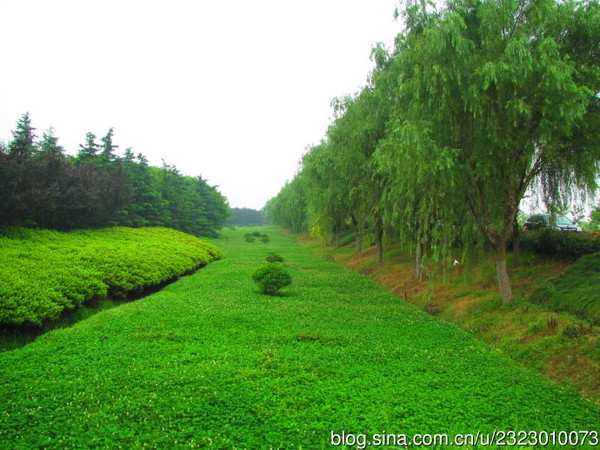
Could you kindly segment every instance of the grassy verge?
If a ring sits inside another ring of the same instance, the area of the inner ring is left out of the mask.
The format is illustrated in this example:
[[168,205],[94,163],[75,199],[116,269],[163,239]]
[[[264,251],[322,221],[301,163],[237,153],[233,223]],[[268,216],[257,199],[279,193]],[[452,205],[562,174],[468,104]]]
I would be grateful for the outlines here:
[[590,320],[594,323],[600,325],[600,252],[582,257],[558,277],[549,281],[533,293],[531,300],[555,311],[565,311]]
[[[521,267],[509,270],[516,299],[509,305],[502,305],[497,292],[493,258],[483,255],[467,267],[461,265],[449,268],[443,273],[431,274],[431,279],[420,283],[414,280],[414,259],[390,248],[382,265],[375,264],[375,248],[367,248],[358,256],[351,245],[340,249],[323,248],[315,241],[303,241],[305,246],[311,247],[314,251],[369,277],[385,288],[430,314],[457,325],[500,350],[511,358],[544,374],[558,383],[578,390],[594,402],[600,403],[600,326],[594,319],[584,319],[563,309],[576,310],[574,306],[565,303],[579,301],[580,294],[585,298],[598,297],[598,273],[593,271],[597,264],[597,256],[587,256],[592,262],[583,261],[584,267],[540,257],[526,251],[521,254]],[[550,289],[554,292],[553,301],[543,302],[540,298]],[[537,302],[529,301],[532,296],[538,296]]]
[[[367,278],[318,257],[292,239],[265,228],[271,242],[245,242],[244,229],[228,231],[219,243],[225,258],[145,299],[100,313],[68,329],[50,332],[26,347],[0,354],[0,439],[14,448],[165,448],[188,447],[247,448],[328,448],[332,431],[339,433],[470,433],[500,430],[589,430],[598,428],[600,409],[574,391],[557,386],[544,377],[521,366],[459,328],[427,314],[395,297]],[[260,294],[250,275],[273,250],[282,256],[295,281],[277,297]]]

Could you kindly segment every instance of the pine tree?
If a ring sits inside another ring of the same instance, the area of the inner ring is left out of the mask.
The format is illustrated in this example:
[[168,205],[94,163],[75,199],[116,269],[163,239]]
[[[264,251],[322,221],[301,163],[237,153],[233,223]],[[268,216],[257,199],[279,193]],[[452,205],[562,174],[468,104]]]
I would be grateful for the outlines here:
[[17,123],[17,130],[12,131],[13,139],[8,146],[8,154],[15,157],[27,157],[32,155],[35,151],[34,142],[36,137],[34,133],[35,128],[32,127],[28,111],[21,117]]
[[123,159],[124,162],[129,163],[134,163],[136,157],[131,148],[132,147],[127,147],[124,153]]
[[105,136],[101,138],[102,144],[102,150],[100,155],[101,159],[105,162],[111,162],[117,159],[116,155],[115,150],[118,146],[114,145],[112,140],[114,133],[114,129],[110,128],[108,132]]
[[64,148],[58,144],[58,138],[54,136],[54,132],[52,127],[49,129],[43,132],[42,141],[39,142],[37,146],[38,150],[41,155],[48,155],[55,156],[59,157],[64,155]]
[[86,132],[86,138],[85,145],[81,144],[77,156],[79,160],[89,160],[97,158],[98,156],[99,147],[95,140],[96,136],[90,132]]

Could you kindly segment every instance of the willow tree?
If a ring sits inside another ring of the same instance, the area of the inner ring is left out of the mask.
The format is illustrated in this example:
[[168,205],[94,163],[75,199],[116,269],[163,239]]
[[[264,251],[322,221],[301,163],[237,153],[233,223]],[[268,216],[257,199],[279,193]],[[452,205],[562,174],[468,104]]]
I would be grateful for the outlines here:
[[[379,203],[389,227],[404,246],[415,253],[415,278],[421,281],[423,274],[423,260],[427,253],[436,260],[448,255],[453,244],[459,240],[462,231],[469,228],[471,221],[465,219],[464,201],[454,194],[450,172],[453,152],[443,148],[431,151],[436,144],[432,139],[428,123],[409,119],[405,105],[396,98],[395,106],[390,106],[384,135],[378,142],[372,160],[377,174],[383,179],[381,196]],[[399,81],[403,80],[404,60],[398,57],[390,57],[386,50],[380,47],[376,51],[377,68],[372,77],[374,92],[380,99],[380,104],[391,104],[390,99],[396,95]]]
[[400,124],[403,122],[391,121],[386,138],[381,141],[374,156],[377,164],[377,170],[386,181],[380,202],[385,213],[385,221],[393,225],[393,231],[403,245],[414,252],[415,278],[420,281],[423,277],[424,257],[428,257],[437,260],[448,256],[454,244],[460,241],[467,247],[474,236],[467,234],[474,228],[464,201],[453,191],[451,169],[452,153],[450,149],[436,149],[435,153],[430,151],[437,145],[430,139],[430,130],[415,124]]
[[348,209],[347,200],[342,182],[344,175],[332,154],[332,148],[325,139],[318,145],[311,146],[308,151],[302,158],[302,167],[300,175],[303,179],[305,188],[304,192],[306,203],[308,221],[311,228],[318,227],[323,233],[332,235],[334,247],[340,247],[340,236],[345,217]]
[[[394,132],[401,134],[406,130],[420,143],[414,145],[414,164],[429,164],[433,168],[447,166],[446,195],[459,195],[468,207],[481,233],[495,250],[498,283],[502,300],[507,303],[513,298],[506,265],[506,250],[520,202],[534,178],[550,172],[561,175],[553,185],[570,184],[582,162],[589,165],[598,151],[591,146],[584,146],[574,151],[564,144],[581,123],[594,93],[578,80],[577,66],[561,48],[553,34],[548,32],[548,25],[559,13],[554,1],[459,0],[448,3],[446,10],[429,21],[413,20],[416,25],[397,40],[397,87],[394,95],[403,112],[401,120],[396,122]],[[429,161],[419,160],[418,149],[429,147]],[[593,188],[593,181],[588,178],[577,181]],[[554,170],[556,160],[560,161],[561,171]]]
[[361,252],[361,235],[367,231],[373,232],[377,249],[377,261],[381,262],[383,258],[383,212],[380,200],[383,190],[383,178],[374,170],[373,155],[379,142],[384,136],[387,119],[387,107],[375,91],[374,86],[368,84],[355,96],[336,100],[337,117],[328,130],[329,144],[334,165],[342,175],[336,184],[347,204],[347,211],[356,233],[356,251]]
[[287,182],[277,195],[277,196],[268,201],[265,207],[265,214],[269,220],[274,224],[288,229],[295,234],[306,231],[306,206],[304,192],[304,185],[301,174],[295,177],[291,182]]
[[583,119],[575,123],[570,134],[566,135],[557,145],[558,149],[539,179],[542,190],[543,199],[551,210],[568,205],[574,194],[591,194],[595,186],[600,169],[599,165],[600,155],[600,75],[600,4],[596,1],[577,2],[571,1],[557,3],[555,14],[548,19],[547,33],[558,43],[561,54],[567,55],[576,67],[573,76],[578,85],[587,87],[591,93]]

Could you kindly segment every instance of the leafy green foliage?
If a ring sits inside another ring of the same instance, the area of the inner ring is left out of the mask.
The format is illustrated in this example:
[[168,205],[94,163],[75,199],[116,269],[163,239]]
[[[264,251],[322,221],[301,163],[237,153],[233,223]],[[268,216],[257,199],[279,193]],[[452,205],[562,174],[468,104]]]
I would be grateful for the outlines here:
[[279,262],[272,262],[272,263],[259,267],[252,275],[252,277],[255,282],[260,288],[262,292],[268,295],[274,295],[281,289],[291,284],[292,282],[292,276],[283,264]]
[[542,304],[544,307],[558,311],[566,311],[581,317],[600,323],[600,297],[599,293],[600,279],[600,252],[592,255],[583,256],[560,276],[551,280],[532,294],[531,301]]
[[119,296],[167,281],[219,258],[221,252],[211,244],[177,231],[164,228],[148,228],[132,229],[117,227],[90,231],[75,231],[67,233],[47,230],[36,230],[21,228],[10,228],[0,231],[0,265],[2,269],[0,287],[0,323],[23,324],[41,324],[43,320],[56,318],[63,310],[76,307],[93,298],[109,295]]
[[557,257],[563,259],[576,259],[584,255],[600,252],[600,236],[596,236],[585,233],[577,233],[567,232],[549,229],[541,229],[539,230],[522,233],[520,236],[522,248],[533,251],[539,254]]
[[592,233],[596,233],[596,235],[600,235],[600,205],[597,205],[591,213],[590,212],[589,222],[581,222],[581,227],[586,231]]
[[600,409],[569,389],[562,388],[509,359],[457,327],[430,316],[380,288],[371,281],[298,247],[294,239],[271,232],[273,250],[285,255],[297,283],[293,302],[279,297],[268,298],[252,290],[251,274],[257,260],[264,258],[264,247],[246,245],[242,231],[223,231],[228,238],[222,242],[227,257],[149,297],[98,314],[70,328],[52,332],[21,349],[0,354],[0,436],[14,448],[178,448],[327,448],[332,430],[371,433],[471,433],[501,430],[597,430]]

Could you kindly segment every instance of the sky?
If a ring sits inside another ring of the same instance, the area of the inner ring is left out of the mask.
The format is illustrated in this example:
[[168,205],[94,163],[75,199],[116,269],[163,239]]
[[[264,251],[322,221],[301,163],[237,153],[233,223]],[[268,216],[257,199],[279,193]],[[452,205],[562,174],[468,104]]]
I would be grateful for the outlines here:
[[128,147],[145,155],[152,165],[160,166],[163,159],[185,175],[201,176],[227,197],[231,206],[260,209],[295,175],[300,158],[308,146],[320,143],[333,117],[332,99],[354,93],[364,86],[373,67],[369,54],[378,41],[390,46],[402,25],[393,19],[398,0],[161,0],[0,0],[0,51],[3,68],[0,72],[0,140],[9,141],[18,119],[27,111],[38,136],[51,127],[68,154],[75,154],[88,131],[102,138],[112,126],[120,154]]

